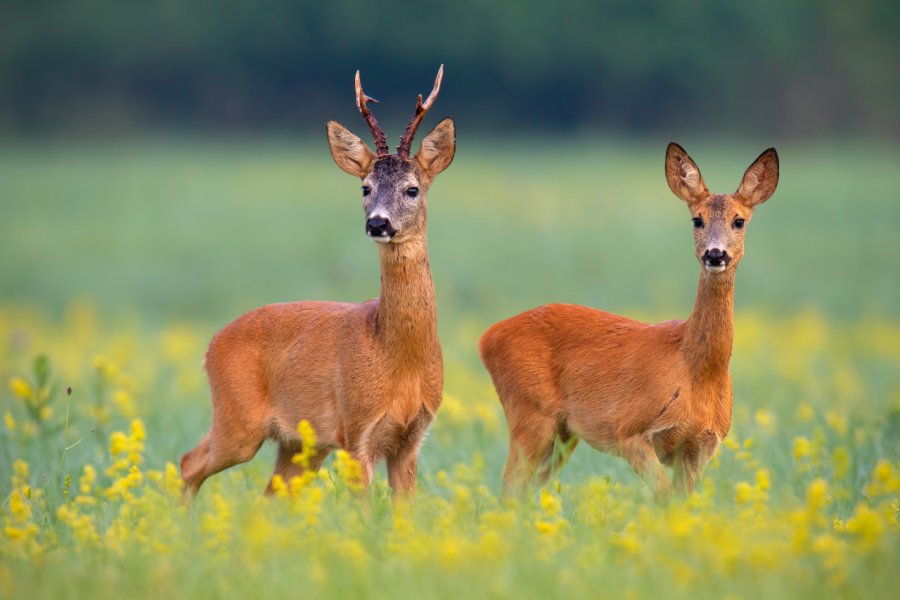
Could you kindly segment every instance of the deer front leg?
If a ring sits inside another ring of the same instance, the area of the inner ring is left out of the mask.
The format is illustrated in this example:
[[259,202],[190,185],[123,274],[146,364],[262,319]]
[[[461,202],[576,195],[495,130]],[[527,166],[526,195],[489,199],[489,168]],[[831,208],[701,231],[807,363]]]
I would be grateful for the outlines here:
[[417,478],[417,465],[420,448],[428,427],[434,417],[428,411],[422,408],[407,430],[397,449],[386,457],[388,477],[388,481],[394,497],[413,496],[416,490]]
[[395,454],[387,457],[387,463],[388,481],[394,497],[401,497],[414,496],[416,489],[418,450],[418,445],[404,447]]
[[680,461],[676,459],[675,466],[675,477],[674,488],[680,494],[686,496],[692,493],[697,482],[701,477],[706,466],[715,454],[720,443],[720,437],[713,430],[704,430],[700,435],[686,443],[681,454]]
[[618,450],[620,456],[629,462],[635,471],[653,491],[655,500],[661,503],[667,501],[671,488],[670,480],[663,466],[660,462],[652,445],[640,434],[623,440],[619,445]]

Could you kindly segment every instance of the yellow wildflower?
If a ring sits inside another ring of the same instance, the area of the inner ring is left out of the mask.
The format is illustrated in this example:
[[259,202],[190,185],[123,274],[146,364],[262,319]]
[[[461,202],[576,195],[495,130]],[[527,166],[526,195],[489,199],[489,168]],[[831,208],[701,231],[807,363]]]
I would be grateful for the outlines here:
[[308,420],[304,419],[297,424],[297,431],[301,441],[301,452],[296,454],[292,458],[292,462],[303,467],[304,469],[309,468],[310,460],[317,454],[318,450],[316,446],[317,442],[316,432]]
[[127,417],[133,417],[136,413],[134,401],[130,393],[122,389],[119,389],[113,393],[112,398],[113,403],[121,414]]
[[183,483],[175,463],[167,462],[165,466],[164,479],[165,488],[169,496],[174,499],[180,497]]
[[20,459],[16,459],[13,463],[13,470],[12,483],[13,487],[26,486],[29,478],[29,467],[28,463]]
[[116,431],[110,434],[110,438],[109,451],[114,457],[125,452],[128,446],[128,438],[124,433]]
[[223,495],[217,493],[212,497],[213,511],[203,515],[201,522],[201,530],[208,535],[205,545],[209,549],[223,549],[223,546],[230,540],[231,532],[231,510],[229,504]]
[[793,456],[795,460],[799,461],[813,456],[813,446],[809,439],[803,436],[796,436],[793,441]]
[[9,388],[13,394],[22,399],[28,401],[34,400],[34,392],[28,381],[21,377],[12,377],[9,382]]
[[132,441],[144,441],[146,438],[146,434],[144,424],[141,419],[133,419],[130,426]]
[[9,509],[13,522],[18,523],[24,523],[30,520],[32,515],[32,510],[30,505],[23,490],[19,489],[14,489],[9,500]]
[[271,487],[273,494],[277,497],[283,498],[288,496],[288,489],[286,484],[283,478],[280,474],[275,474],[272,478],[271,483]]
[[884,459],[880,459],[877,464],[873,472],[874,480],[880,485],[883,491],[887,493],[900,491],[900,479],[896,470],[891,463]]
[[560,499],[549,491],[546,487],[543,487],[540,492],[540,506],[544,513],[549,517],[554,517],[560,514],[562,507]]
[[96,481],[97,474],[95,469],[92,465],[88,464],[83,467],[83,473],[79,480],[80,490],[80,494],[90,494],[92,490],[92,486]]
[[773,433],[775,429],[775,417],[770,411],[763,409],[758,409],[755,413],[755,420],[758,426],[766,433]]
[[771,482],[769,474],[766,469],[759,469],[756,473],[755,479],[757,488],[762,491],[768,491],[771,486]]
[[860,546],[866,549],[873,549],[880,541],[885,529],[885,525],[880,515],[875,511],[864,504],[859,503],[853,516],[846,521],[846,532],[856,537]]
[[799,422],[804,423],[808,423],[812,421],[815,417],[815,413],[812,405],[807,402],[803,402],[796,408],[795,416]]
[[538,519],[535,523],[536,530],[542,534],[550,536],[557,534],[562,528],[565,522],[561,520],[549,521]]
[[735,484],[735,499],[738,504],[745,504],[751,502],[754,496],[754,489],[749,483],[742,481]]
[[825,416],[826,422],[833,431],[839,435],[845,435],[847,428],[847,424],[845,419],[833,411],[828,411]]
[[634,532],[630,531],[624,531],[619,533],[615,533],[610,536],[610,542],[616,547],[631,555],[636,555],[640,553],[641,549],[641,542]]
[[138,467],[135,465],[130,468],[127,478],[130,488],[134,488],[138,487],[142,484],[143,480],[143,476]]
[[807,490],[807,507],[811,513],[819,513],[830,501],[828,490],[828,486],[825,480],[821,478],[817,478],[810,483]]
[[363,474],[361,464],[350,456],[345,450],[340,449],[335,452],[334,468],[340,480],[350,489],[357,490],[362,488],[362,478]]

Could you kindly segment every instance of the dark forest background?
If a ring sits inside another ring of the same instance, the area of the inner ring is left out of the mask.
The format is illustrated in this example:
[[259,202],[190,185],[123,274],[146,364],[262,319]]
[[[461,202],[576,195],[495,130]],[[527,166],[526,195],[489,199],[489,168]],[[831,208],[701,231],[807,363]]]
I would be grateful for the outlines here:
[[900,2],[889,0],[760,0],[749,2],[706,0],[521,1],[427,0],[411,3],[331,0],[327,2],[219,0],[2,0],[0,7],[0,131],[7,134],[136,132],[146,130],[306,133],[331,116],[345,117],[353,107],[352,74],[359,67],[369,94],[383,101],[378,116],[397,127],[412,111],[414,93],[429,91],[438,63],[447,64],[442,109],[484,131],[528,130],[565,132],[580,129],[627,133],[692,132],[794,135],[859,135],[894,138],[900,133]]

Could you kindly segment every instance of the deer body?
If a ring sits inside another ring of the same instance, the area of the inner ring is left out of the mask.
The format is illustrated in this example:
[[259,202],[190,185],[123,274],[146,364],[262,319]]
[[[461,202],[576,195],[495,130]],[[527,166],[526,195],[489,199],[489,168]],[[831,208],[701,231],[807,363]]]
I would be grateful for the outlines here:
[[[543,482],[568,458],[579,438],[598,450],[622,456],[648,482],[658,499],[668,496],[671,485],[663,464],[673,466],[675,490],[688,494],[730,428],[732,397],[729,363],[732,350],[734,271],[743,253],[743,223],[749,220],[753,208],[770,196],[777,181],[777,157],[772,150],[763,154],[745,174],[744,182],[735,196],[709,195],[693,162],[681,148],[671,144],[666,157],[670,185],[691,207],[696,227],[699,218],[706,221],[706,232],[695,228],[697,254],[702,264],[699,287],[693,312],[687,320],[649,325],[591,308],[561,304],[544,305],[493,325],[482,337],[479,346],[483,362],[490,373],[506,415],[510,433],[510,452],[504,472],[504,486],[507,492],[519,491],[533,479]],[[565,443],[560,452],[553,449],[557,436]],[[680,191],[686,177],[694,187]]]
[[[338,166],[363,180],[367,235],[379,243],[381,271],[381,297],[358,304],[331,302],[300,302],[266,305],[237,318],[213,337],[205,361],[212,395],[213,413],[211,430],[198,446],[181,459],[186,494],[195,495],[206,477],[253,457],[266,438],[279,444],[275,473],[286,481],[304,470],[291,459],[302,449],[297,423],[306,418],[317,433],[317,449],[307,468],[318,469],[331,450],[341,447],[362,464],[363,483],[368,484],[375,463],[382,458],[387,460],[389,484],[396,493],[414,492],[419,447],[441,401],[443,377],[441,350],[437,334],[435,298],[425,236],[426,217],[425,194],[434,176],[448,166],[453,157],[455,132],[452,120],[446,118],[424,139],[419,153],[410,160],[407,151],[416,127],[408,128],[397,155],[388,155],[383,134],[368,110],[357,75],[357,103],[372,128],[379,154],[375,154],[356,136],[334,121],[328,123],[329,143]],[[413,121],[416,126],[436,95],[441,72],[423,111],[421,100]]]

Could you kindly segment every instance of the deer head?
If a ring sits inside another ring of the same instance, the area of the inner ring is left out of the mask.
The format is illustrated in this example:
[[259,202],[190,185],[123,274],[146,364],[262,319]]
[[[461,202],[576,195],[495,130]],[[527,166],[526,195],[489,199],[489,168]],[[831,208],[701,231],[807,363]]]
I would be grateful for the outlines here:
[[455,154],[455,124],[451,118],[445,118],[423,139],[415,156],[409,157],[412,140],[419,125],[438,95],[443,74],[443,65],[440,66],[432,92],[424,102],[420,94],[413,117],[400,140],[396,154],[390,153],[385,135],[367,104],[377,101],[363,93],[358,70],[355,81],[357,106],[372,132],[376,149],[375,153],[357,136],[334,120],[327,122],[327,133],[332,156],[342,170],[361,179],[366,234],[378,243],[400,243],[424,235],[426,220],[425,195],[434,177],[450,165]]
[[770,148],[761,154],[746,171],[739,187],[734,194],[710,194],[696,164],[681,146],[670,142],[666,153],[665,168],[668,184],[673,193],[687,203],[691,212],[695,242],[695,255],[708,273],[719,273],[736,268],[744,253],[744,234],[755,208],[770,198],[777,186],[779,175],[779,162],[777,153],[774,148]]

